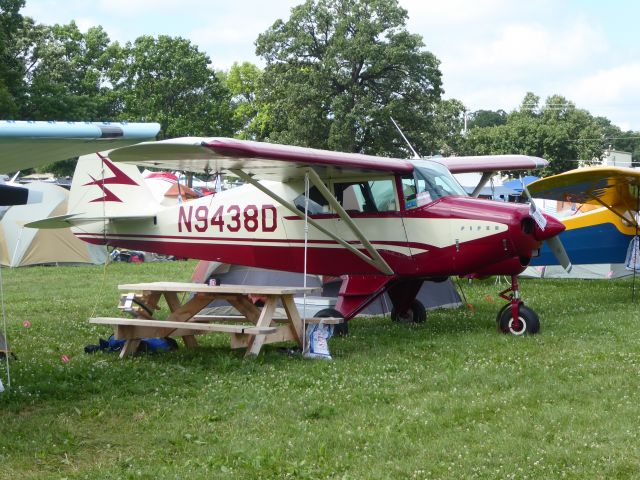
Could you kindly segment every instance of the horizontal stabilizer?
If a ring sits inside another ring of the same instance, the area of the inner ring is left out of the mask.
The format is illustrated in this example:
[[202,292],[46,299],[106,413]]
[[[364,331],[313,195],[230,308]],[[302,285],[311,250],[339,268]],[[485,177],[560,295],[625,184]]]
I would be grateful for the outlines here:
[[155,217],[150,215],[138,216],[124,216],[102,217],[87,217],[80,214],[68,214],[66,215],[56,216],[24,224],[26,228],[46,229],[52,229],[67,228],[80,225],[98,222],[129,221],[141,221],[153,219]]

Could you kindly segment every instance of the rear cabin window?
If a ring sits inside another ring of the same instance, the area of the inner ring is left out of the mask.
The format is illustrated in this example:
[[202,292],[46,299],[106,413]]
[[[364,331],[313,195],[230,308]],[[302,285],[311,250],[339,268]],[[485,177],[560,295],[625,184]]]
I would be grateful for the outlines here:
[[[329,212],[329,203],[315,186],[311,186],[309,189],[308,211],[309,215],[321,214]],[[294,199],[294,204],[300,211],[305,212],[305,195],[303,193]]]

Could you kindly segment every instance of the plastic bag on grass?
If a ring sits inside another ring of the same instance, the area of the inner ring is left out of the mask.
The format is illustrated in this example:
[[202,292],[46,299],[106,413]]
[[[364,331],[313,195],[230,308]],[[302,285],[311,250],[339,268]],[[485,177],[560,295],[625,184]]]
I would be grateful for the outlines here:
[[333,325],[319,323],[309,325],[306,330],[305,346],[303,354],[304,358],[317,358],[331,360],[332,358],[329,351],[328,342],[333,333]]

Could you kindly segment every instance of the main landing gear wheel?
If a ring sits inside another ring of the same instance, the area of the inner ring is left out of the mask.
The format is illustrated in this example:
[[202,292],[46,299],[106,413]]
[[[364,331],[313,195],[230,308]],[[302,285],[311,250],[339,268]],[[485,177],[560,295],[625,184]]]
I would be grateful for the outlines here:
[[395,307],[393,307],[391,313],[391,317],[392,321],[400,323],[424,323],[427,317],[426,310],[423,304],[419,300],[415,299],[411,303],[410,307],[405,314],[400,314],[397,312]]
[[[339,318],[344,318],[343,314],[337,310],[333,308],[327,308],[321,310],[315,314],[315,317],[324,318],[336,317]],[[344,321],[338,324],[334,325],[333,333],[337,336],[346,336],[348,333],[348,322]]]
[[531,309],[522,304],[519,305],[518,310],[519,311],[518,318],[514,320],[512,315],[511,304],[507,304],[502,308],[498,314],[498,328],[502,333],[515,335],[534,334],[538,333],[540,329],[540,322],[537,314]]

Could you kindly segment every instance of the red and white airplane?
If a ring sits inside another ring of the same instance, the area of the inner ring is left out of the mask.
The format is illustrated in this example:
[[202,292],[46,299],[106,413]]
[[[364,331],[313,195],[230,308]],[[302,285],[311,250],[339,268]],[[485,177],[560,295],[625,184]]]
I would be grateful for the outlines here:
[[[415,297],[424,280],[445,279],[452,275],[511,275],[513,285],[500,295],[510,302],[497,314],[500,330],[517,334],[538,332],[539,317],[521,301],[516,275],[522,272],[545,240],[553,239],[566,228],[560,221],[522,205],[470,198],[450,173],[485,171],[484,182],[497,170],[533,169],[545,166],[545,159],[523,156],[454,157],[431,160],[403,160],[223,138],[184,138],[155,142],[148,142],[113,150],[108,157],[99,154],[81,157],[74,176],[67,215],[30,224],[35,228],[71,227],[76,236],[88,242],[185,257],[297,272],[306,272],[344,278],[335,310],[322,311],[319,315],[351,318],[386,290],[393,303],[392,319],[423,322],[427,313]],[[162,207],[149,192],[136,165],[194,172],[222,172],[240,177],[246,185],[210,196]]]

